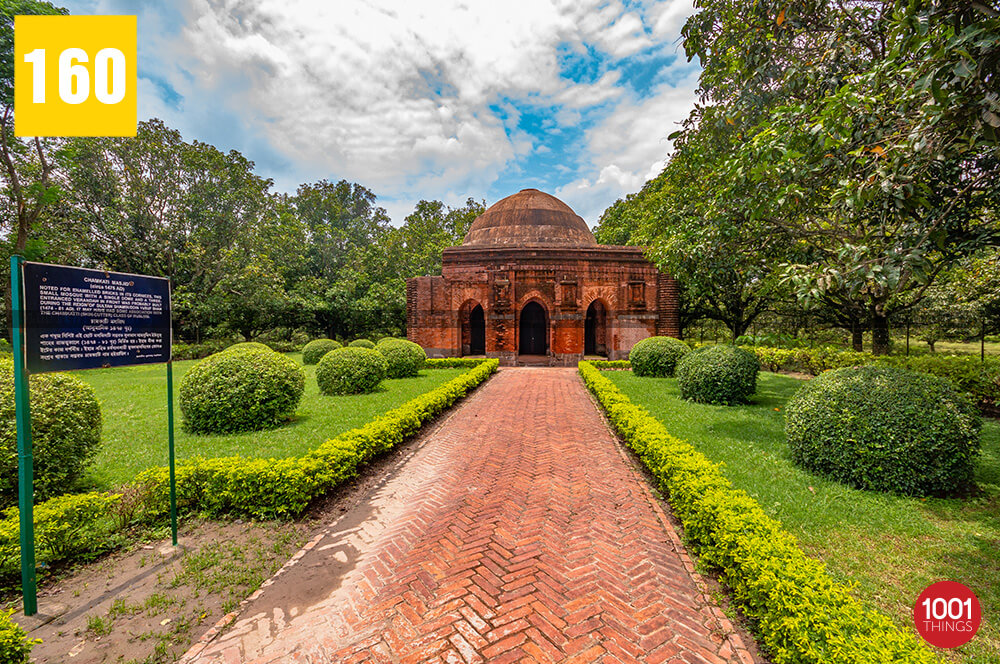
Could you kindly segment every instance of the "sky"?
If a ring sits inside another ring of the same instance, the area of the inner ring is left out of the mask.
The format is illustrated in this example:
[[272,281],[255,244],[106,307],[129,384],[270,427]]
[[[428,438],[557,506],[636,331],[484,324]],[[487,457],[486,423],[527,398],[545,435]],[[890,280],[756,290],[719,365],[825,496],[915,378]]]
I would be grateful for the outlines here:
[[197,139],[225,150],[236,149],[255,162],[258,174],[273,179],[276,191],[294,192],[300,183],[346,179],[371,189],[397,226],[420,199],[437,199],[457,208],[470,197],[490,204],[523,188],[537,188],[561,198],[592,226],[608,206],[659,173],[672,146],[666,138],[693,109],[699,67],[685,58],[679,32],[692,10],[690,0],[375,0],[367,2],[340,0],[174,0],[55,0],[74,14],[134,14],[138,16],[139,72],[138,119],[160,118],[190,141]]

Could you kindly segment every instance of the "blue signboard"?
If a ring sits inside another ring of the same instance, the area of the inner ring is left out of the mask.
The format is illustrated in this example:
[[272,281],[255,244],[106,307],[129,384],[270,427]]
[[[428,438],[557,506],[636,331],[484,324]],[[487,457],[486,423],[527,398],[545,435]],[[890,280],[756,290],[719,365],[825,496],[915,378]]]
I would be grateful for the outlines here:
[[26,368],[30,373],[84,369],[168,362],[171,358],[170,284],[168,279],[154,277],[38,263],[23,262],[24,341]]

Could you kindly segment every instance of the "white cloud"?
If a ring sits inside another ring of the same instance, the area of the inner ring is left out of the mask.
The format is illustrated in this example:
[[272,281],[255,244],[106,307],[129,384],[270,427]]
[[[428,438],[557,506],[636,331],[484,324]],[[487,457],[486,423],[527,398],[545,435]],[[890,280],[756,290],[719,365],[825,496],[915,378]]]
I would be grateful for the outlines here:
[[697,75],[692,73],[676,85],[662,83],[654,93],[642,101],[628,100],[621,102],[606,119],[586,132],[586,146],[592,156],[591,174],[574,180],[559,188],[555,194],[564,200],[591,225],[596,224],[601,213],[613,202],[624,195],[639,190],[645,182],[654,177],[662,170],[670,149],[670,142],[665,138],[678,128],[677,124],[688,116],[696,97]]
[[669,2],[661,3],[654,6],[651,12],[652,26],[652,35],[658,39],[676,40],[679,36],[681,27],[694,12],[692,0],[670,0]]
[[[669,146],[663,139],[692,106],[691,82],[661,86],[639,101],[616,66],[619,58],[675,50],[680,26],[692,11],[691,0],[644,0],[638,10],[617,0],[512,0],[505,2],[382,0],[346,3],[317,0],[185,0],[169,6],[131,0],[66,0],[74,13],[138,13],[145,60],[141,65],[140,112],[143,117],[159,117],[191,139],[209,141],[224,150],[235,148],[264,165],[261,174],[275,178],[279,189],[294,190],[297,183],[325,178],[355,180],[376,192],[397,223],[419,198],[437,198],[460,206],[468,196],[484,198],[500,178],[532,177],[531,155],[559,156],[559,137],[585,128],[584,142],[567,139],[567,158],[549,169],[566,183],[556,191],[592,223],[606,205],[656,173]],[[561,75],[559,53],[566,49],[587,58],[588,49],[596,49],[603,64],[595,81],[575,82]],[[519,128],[523,112],[532,106],[545,111],[531,120],[542,127],[529,134]],[[572,166],[581,153],[587,165],[582,171]],[[595,107],[605,119],[591,127]]]

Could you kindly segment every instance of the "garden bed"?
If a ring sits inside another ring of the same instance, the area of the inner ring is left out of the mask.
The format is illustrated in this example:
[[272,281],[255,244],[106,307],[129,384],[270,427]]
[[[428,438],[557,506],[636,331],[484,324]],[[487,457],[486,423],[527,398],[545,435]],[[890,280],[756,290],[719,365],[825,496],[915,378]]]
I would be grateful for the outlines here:
[[[269,459],[237,457],[213,458],[196,457],[178,466],[178,492],[181,511],[206,515],[226,514],[270,518],[285,518],[300,515],[309,503],[327,503],[363,468],[367,472],[380,455],[403,444],[433,419],[488,378],[497,368],[496,360],[487,360],[456,372],[450,380],[446,378],[389,411],[377,411],[363,426],[344,431],[315,445],[300,457]],[[46,548],[44,540],[36,549],[40,563],[58,562],[57,569],[65,569],[68,559],[91,558],[97,553],[124,546],[158,529],[149,527],[165,518],[166,470],[160,465],[140,473],[131,486],[124,488],[124,495],[91,493],[57,498],[39,505],[35,512],[37,533],[59,533],[62,544],[72,540],[73,547]],[[157,606],[151,611],[143,601],[109,608],[106,616],[96,612],[83,630],[78,624],[70,634],[70,640],[88,636],[98,640],[108,625],[128,614],[131,621],[141,623],[157,614]],[[12,571],[17,555],[17,512],[15,507],[0,522],[0,557]],[[137,524],[138,528],[123,529],[121,508],[131,495],[141,496],[135,515],[124,522]],[[90,610],[113,599],[106,595],[89,598]],[[175,635],[171,629],[157,632],[160,646]],[[213,609],[197,611],[196,624],[201,625]],[[9,621],[4,614],[0,627],[10,633]],[[276,531],[288,531],[287,521],[282,521]],[[192,623],[186,622],[184,637],[188,639]],[[243,548],[230,551],[238,559]],[[154,651],[151,656],[158,661],[161,653]],[[284,543],[296,540],[292,533]],[[84,589],[77,588],[75,598]],[[80,508],[87,506],[86,516]]]
[[[386,380],[380,389],[370,394],[331,397],[320,394],[315,378],[315,366],[305,366],[306,378],[304,393],[293,420],[275,429],[227,435],[194,435],[184,431],[177,399],[181,378],[197,361],[174,362],[175,418],[175,443],[177,460],[198,456],[209,457],[282,458],[298,456],[347,430],[361,426],[376,417],[451,380],[467,369],[424,369],[418,377]],[[166,369],[163,365],[155,365],[75,372],[77,376],[93,386],[101,404],[103,427],[101,448],[86,477],[94,489],[105,490],[132,480],[140,471],[167,463]],[[302,354],[290,354],[297,362]]]
[[[686,441],[713,462],[723,462],[721,473],[738,489],[742,489],[755,499],[767,515],[776,519],[797,538],[806,554],[824,561],[836,581],[858,584],[853,596],[889,615],[899,627],[912,632],[912,609],[916,598],[927,585],[942,579],[955,579],[971,587],[981,599],[984,616],[997,616],[1000,609],[1000,422],[984,420],[983,453],[978,464],[976,495],[965,499],[920,499],[855,490],[801,470],[792,463],[784,436],[784,405],[803,381],[762,372],[753,405],[734,407],[707,406],[680,400],[675,379],[638,378],[629,372],[617,371],[604,374],[635,404],[648,410],[672,434]],[[961,662],[995,662],[1000,654],[1000,625],[986,617],[978,634],[970,643],[951,652],[950,657]]]

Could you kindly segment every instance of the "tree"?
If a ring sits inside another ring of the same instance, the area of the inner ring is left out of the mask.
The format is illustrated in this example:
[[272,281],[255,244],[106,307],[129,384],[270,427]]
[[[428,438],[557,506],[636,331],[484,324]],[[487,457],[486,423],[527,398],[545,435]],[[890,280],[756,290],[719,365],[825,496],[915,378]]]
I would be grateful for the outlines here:
[[935,346],[938,341],[951,339],[964,340],[970,338],[978,327],[980,316],[979,307],[972,303],[960,301],[954,288],[940,280],[928,289],[924,298],[914,310],[914,321],[919,327],[918,337],[927,343],[932,353],[935,351]]
[[396,277],[404,280],[411,277],[440,274],[442,253],[445,248],[461,244],[473,220],[486,210],[485,202],[469,198],[463,207],[452,208],[439,201],[419,201],[411,214],[406,217],[402,226],[392,231],[383,244],[384,249],[391,255]]
[[140,123],[135,138],[80,138],[69,142],[68,197],[74,215],[87,226],[84,245],[88,260],[94,267],[169,277],[173,282],[177,322],[197,337],[204,328],[220,317],[214,307],[228,301],[223,297],[213,297],[224,280],[237,292],[233,279],[244,281],[250,274],[278,274],[284,280],[287,273],[261,265],[286,265],[271,258],[300,252],[303,235],[287,201],[270,194],[271,181],[253,174],[253,163],[234,150],[226,154],[203,142],[185,143],[179,133],[156,120]]
[[362,185],[342,180],[336,183],[323,180],[315,183],[301,185],[290,201],[304,233],[302,252],[304,258],[294,279],[293,291],[300,298],[311,319],[311,327],[322,330],[328,337],[349,336],[366,331],[371,317],[366,311],[365,296],[375,279],[371,266],[372,249],[392,230],[386,210],[376,205],[376,195]]
[[1000,30],[997,10],[979,3],[889,2],[764,2],[748,4],[731,0],[699,0],[700,13],[691,18],[683,30],[688,55],[702,61],[701,95],[724,122],[742,130],[746,140],[714,172],[714,177],[728,185],[717,194],[800,247],[806,260],[788,262],[784,273],[806,307],[834,294],[866,313],[872,325],[874,352],[888,352],[888,317],[916,305],[937,275],[961,258],[1000,241],[996,221],[988,214],[998,206],[997,128],[1000,124],[996,96]]
[[783,234],[764,232],[760,224],[746,213],[743,203],[717,195],[720,185],[716,175],[720,163],[741,137],[730,125],[714,122],[714,109],[699,109],[697,118],[689,120],[687,130],[676,144],[677,148],[662,173],[644,186],[641,192],[613,205],[602,215],[597,231],[598,241],[637,244],[647,247],[646,255],[679,281],[683,290],[682,320],[686,324],[700,317],[707,317],[723,322],[735,338],[743,335],[753,322],[775,302],[787,295],[777,269],[792,249]]
[[59,189],[51,176],[56,166],[51,155],[55,142],[37,137],[29,139],[18,139],[13,136],[14,116],[14,16],[19,15],[61,15],[67,13],[65,9],[57,8],[50,3],[27,0],[13,0],[0,4],[0,101],[3,107],[0,122],[0,151],[6,188],[5,194],[12,204],[14,215],[13,220],[5,220],[15,231],[14,249],[17,254],[24,251],[32,227],[45,207],[53,203],[58,196]]
[[[62,141],[35,137],[26,139],[14,137],[14,16],[19,15],[60,15],[68,12],[49,3],[29,0],[9,0],[0,4],[0,127],[0,156],[4,203],[0,223],[12,239],[11,253],[24,255],[29,252],[29,258],[38,259],[44,257],[45,240],[37,232],[43,213],[58,201],[61,190],[55,176],[57,159],[56,153]],[[4,289],[8,322],[10,319],[10,305],[9,279],[5,279]],[[7,268],[0,268],[0,274],[8,274]]]

